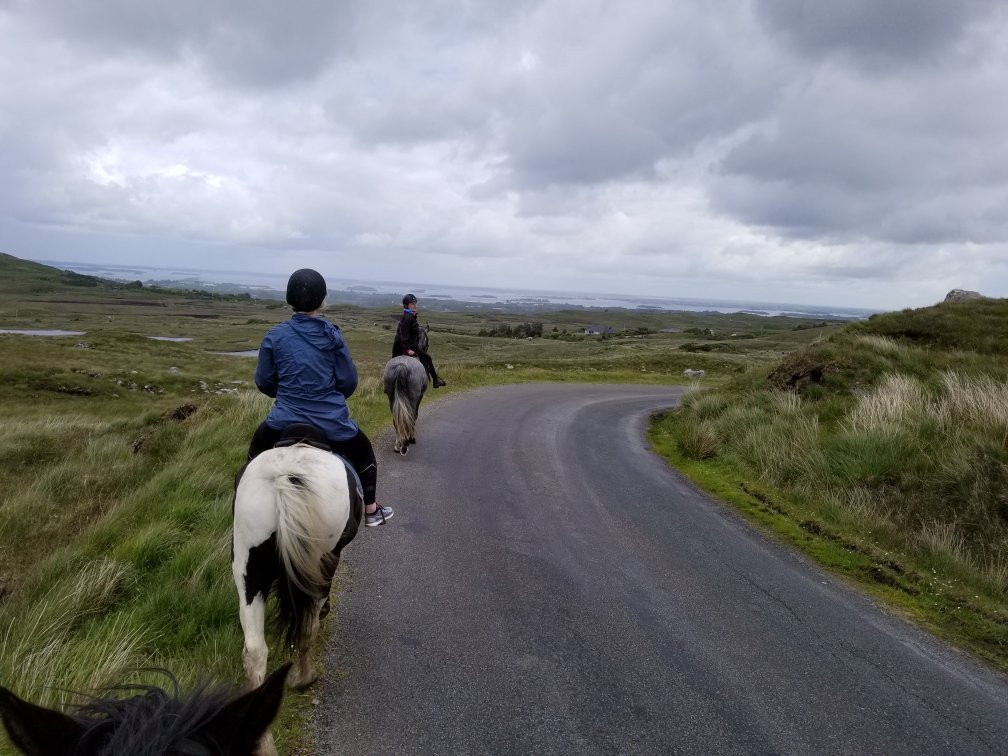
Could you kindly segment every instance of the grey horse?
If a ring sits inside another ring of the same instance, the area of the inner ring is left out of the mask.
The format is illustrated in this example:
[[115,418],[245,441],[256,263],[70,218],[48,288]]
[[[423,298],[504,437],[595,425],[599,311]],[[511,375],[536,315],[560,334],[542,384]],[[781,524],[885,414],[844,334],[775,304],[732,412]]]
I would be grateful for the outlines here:
[[[416,442],[416,424],[420,404],[428,384],[428,378],[423,364],[415,357],[404,355],[390,358],[383,371],[384,392],[388,396],[396,437],[393,449],[402,455],[406,455],[409,445]],[[426,351],[427,339],[425,330],[421,328],[420,347]]]

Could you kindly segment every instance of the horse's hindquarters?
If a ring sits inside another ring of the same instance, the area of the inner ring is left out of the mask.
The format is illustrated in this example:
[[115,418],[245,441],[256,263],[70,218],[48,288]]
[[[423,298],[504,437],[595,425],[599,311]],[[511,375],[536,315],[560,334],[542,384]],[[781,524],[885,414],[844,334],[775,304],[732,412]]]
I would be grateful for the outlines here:
[[359,503],[355,476],[339,456],[304,444],[266,450],[245,467],[235,492],[232,571],[239,597],[240,618],[245,637],[243,658],[248,678],[253,685],[260,683],[266,671],[268,651],[264,632],[266,600],[275,580],[280,579],[278,610],[287,631],[287,643],[296,645],[301,658],[289,681],[292,686],[315,678],[307,654],[317,630],[319,610],[326,599],[341,548],[354,533],[348,533],[352,507]]
[[276,531],[278,520],[278,503],[280,491],[288,487],[305,487],[313,493],[317,503],[315,515],[325,531],[325,539],[329,549],[333,548],[342,533],[350,514],[350,485],[346,468],[341,458],[329,452],[302,445],[267,450],[251,461],[245,469],[236,489],[234,514],[235,546],[240,542],[249,547],[262,543]]
[[394,449],[401,454],[405,454],[410,443],[415,442],[416,426],[420,403],[427,386],[427,378],[426,371],[419,359],[406,356],[393,357],[387,364],[383,372],[384,391],[389,398],[393,424],[396,436]]

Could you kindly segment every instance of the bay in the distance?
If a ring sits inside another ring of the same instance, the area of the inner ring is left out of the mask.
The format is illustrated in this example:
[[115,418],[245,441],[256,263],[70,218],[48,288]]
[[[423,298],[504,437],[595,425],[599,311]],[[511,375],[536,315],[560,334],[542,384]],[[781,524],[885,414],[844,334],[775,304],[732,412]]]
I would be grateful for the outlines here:
[[[569,308],[620,308],[640,311],[743,312],[768,316],[782,315],[799,318],[854,320],[866,318],[877,311],[862,308],[833,305],[813,305],[690,298],[655,297],[635,295],[546,290],[542,291],[445,284],[411,284],[387,281],[367,281],[327,277],[331,300],[367,306],[397,306],[399,297],[408,290],[421,297],[427,309],[493,309],[507,311],[555,310]],[[287,277],[278,274],[240,271],[201,270],[133,265],[132,266],[38,260],[47,265],[103,278],[131,281],[138,280],[147,285],[195,288],[225,293],[248,292],[251,296],[283,298]]]

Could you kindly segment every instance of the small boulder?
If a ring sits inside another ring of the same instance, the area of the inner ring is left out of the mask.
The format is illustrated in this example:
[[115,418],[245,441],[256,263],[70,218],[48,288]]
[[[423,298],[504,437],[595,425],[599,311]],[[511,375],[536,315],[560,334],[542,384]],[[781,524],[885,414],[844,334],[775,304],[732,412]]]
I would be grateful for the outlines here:
[[701,378],[705,376],[705,370],[699,369],[700,370],[689,369],[684,370],[684,375],[690,378]]

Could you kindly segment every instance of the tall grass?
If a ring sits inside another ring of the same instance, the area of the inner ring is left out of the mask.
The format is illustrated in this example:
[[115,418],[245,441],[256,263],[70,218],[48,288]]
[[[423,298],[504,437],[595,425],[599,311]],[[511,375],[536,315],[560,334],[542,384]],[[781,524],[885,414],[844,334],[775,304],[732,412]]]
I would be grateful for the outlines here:
[[[917,342],[931,346],[928,350],[899,338],[883,317],[869,324],[877,333],[851,332],[791,356],[770,372],[768,380],[741,380],[703,394],[692,394],[660,422],[656,431],[674,440],[682,458],[716,466],[709,469],[762,485],[782,502],[778,509],[814,532],[832,528],[836,543],[864,543],[868,533],[874,546],[857,546],[889,565],[895,553],[904,564],[886,581],[919,598],[919,609],[940,626],[957,628],[967,607],[975,608],[976,624],[949,632],[972,634],[973,647],[1008,668],[1008,377],[1003,361],[977,353],[966,355],[933,348],[950,340],[953,335],[925,336],[926,317],[899,320],[914,323]],[[993,341],[978,333],[974,343],[988,347]],[[959,618],[950,624],[940,613],[951,612]]]
[[118,605],[135,579],[135,573],[129,564],[108,559],[101,559],[84,565],[77,575],[68,575],[57,581],[24,611],[6,620],[0,636],[0,678],[34,700],[62,706],[77,691],[90,691],[115,683],[144,664],[148,657],[142,650],[153,639],[149,628],[138,627],[129,616],[116,616],[101,629],[99,620]]

